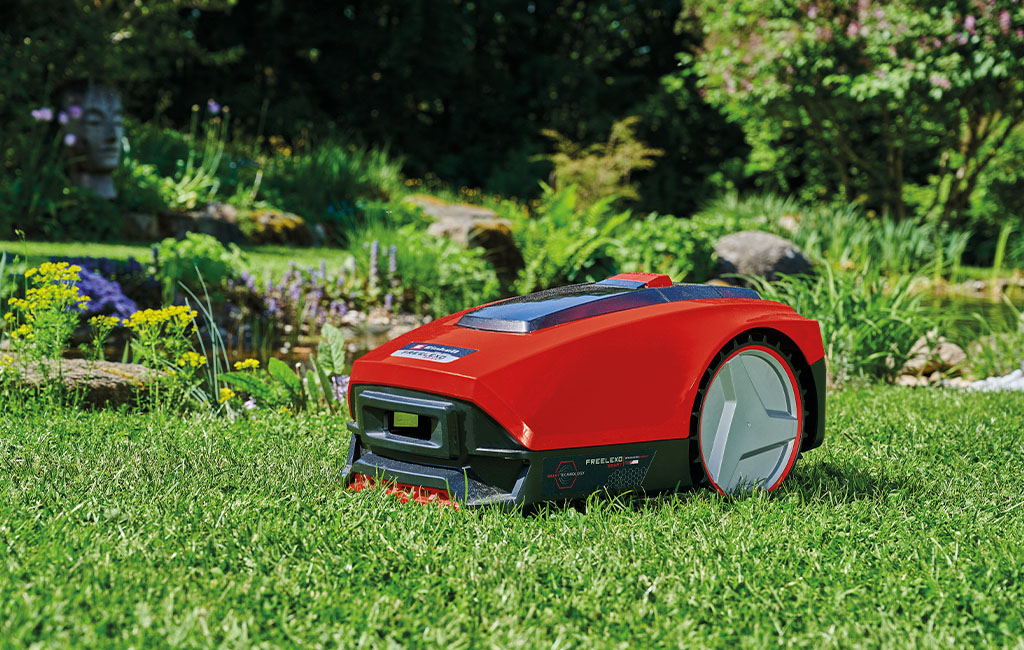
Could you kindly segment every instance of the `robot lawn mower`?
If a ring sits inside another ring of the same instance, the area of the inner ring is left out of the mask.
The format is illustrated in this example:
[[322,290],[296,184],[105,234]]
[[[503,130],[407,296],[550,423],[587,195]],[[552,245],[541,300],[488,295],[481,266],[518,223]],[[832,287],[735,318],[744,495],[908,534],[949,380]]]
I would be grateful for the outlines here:
[[672,283],[668,276],[636,273],[544,291],[463,311],[427,324],[372,351],[354,362],[349,393],[352,440],[343,480],[354,490],[379,483],[409,499],[469,505],[500,504],[511,506],[581,497],[598,490],[652,492],[708,483],[724,495],[756,487],[772,490],[789,474],[799,453],[819,446],[824,438],[825,364],[819,324],[748,289]]

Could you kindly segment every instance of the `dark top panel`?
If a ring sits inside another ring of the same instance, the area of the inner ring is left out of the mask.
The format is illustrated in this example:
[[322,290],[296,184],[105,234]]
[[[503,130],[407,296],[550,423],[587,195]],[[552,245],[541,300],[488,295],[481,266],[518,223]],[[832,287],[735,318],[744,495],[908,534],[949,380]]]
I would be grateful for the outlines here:
[[758,299],[758,294],[754,290],[691,284],[679,284],[663,288],[639,288],[635,289],[605,282],[599,283],[570,285],[507,300],[471,311],[460,318],[458,326],[488,331],[525,333],[594,316],[662,303],[701,299],[741,298]]

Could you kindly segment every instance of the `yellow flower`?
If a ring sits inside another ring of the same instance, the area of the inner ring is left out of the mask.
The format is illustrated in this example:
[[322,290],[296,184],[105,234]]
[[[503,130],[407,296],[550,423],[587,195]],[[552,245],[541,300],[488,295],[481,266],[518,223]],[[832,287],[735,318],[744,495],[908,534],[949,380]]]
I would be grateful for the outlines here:
[[257,369],[261,366],[259,360],[250,358],[252,359],[248,359],[234,363],[234,368],[237,370],[253,369]]
[[98,315],[90,318],[88,322],[94,327],[98,329],[109,329],[118,325],[120,321],[117,317],[102,315]]
[[184,367],[186,366],[194,368],[204,366],[207,362],[206,357],[192,351],[184,353],[177,361],[177,366]]
[[220,390],[219,402],[223,404],[225,402],[231,399],[237,395],[231,388],[226,387],[222,387]]
[[31,339],[34,335],[33,327],[29,324],[23,324],[18,329],[11,333],[10,338],[15,341],[23,339]]
[[6,355],[0,356],[0,368],[8,367],[12,365],[14,361],[11,356],[4,354]]
[[290,408],[286,406],[282,406],[280,409],[280,412],[286,414],[291,415],[294,413],[293,412]]

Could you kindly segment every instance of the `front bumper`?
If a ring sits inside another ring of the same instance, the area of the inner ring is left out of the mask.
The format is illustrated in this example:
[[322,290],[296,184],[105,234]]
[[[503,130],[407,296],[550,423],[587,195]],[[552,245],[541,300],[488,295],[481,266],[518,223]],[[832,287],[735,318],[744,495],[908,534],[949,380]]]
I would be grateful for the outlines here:
[[[346,486],[358,475],[373,477],[378,481],[444,490],[464,506],[491,505],[514,507],[543,501],[577,498],[601,489],[611,492],[639,491],[651,492],[691,485],[688,439],[534,452],[523,447],[481,409],[469,402],[418,391],[385,386],[357,385],[351,391],[357,421],[348,423],[352,438],[344,475]],[[414,414],[423,425],[414,431],[394,426],[396,412]]]

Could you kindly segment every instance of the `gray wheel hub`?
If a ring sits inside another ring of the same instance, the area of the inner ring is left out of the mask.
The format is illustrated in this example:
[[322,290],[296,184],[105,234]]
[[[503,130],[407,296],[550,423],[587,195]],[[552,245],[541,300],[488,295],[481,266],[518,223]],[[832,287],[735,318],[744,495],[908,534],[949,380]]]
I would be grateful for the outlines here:
[[733,494],[758,487],[772,490],[787,473],[797,450],[800,422],[800,411],[796,386],[785,365],[767,350],[759,348],[745,348],[736,353],[721,366],[707,390],[700,414],[700,442],[701,454],[708,477],[718,489],[726,494]]

